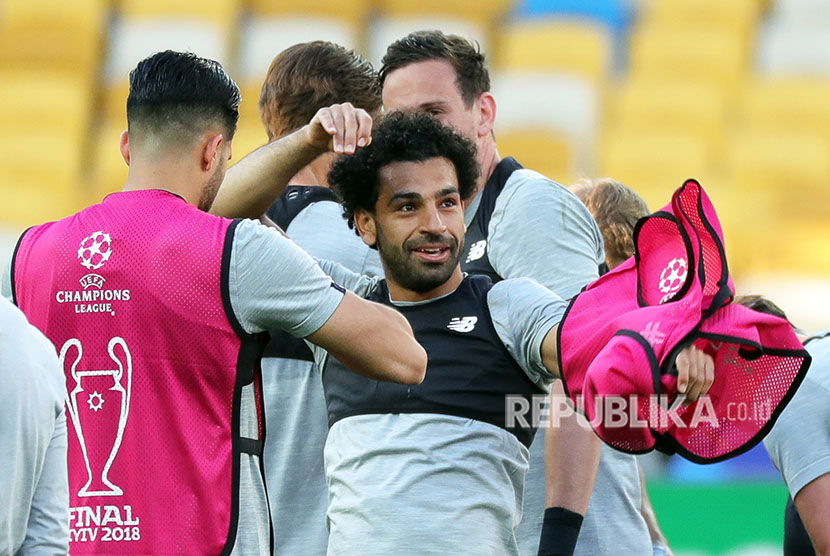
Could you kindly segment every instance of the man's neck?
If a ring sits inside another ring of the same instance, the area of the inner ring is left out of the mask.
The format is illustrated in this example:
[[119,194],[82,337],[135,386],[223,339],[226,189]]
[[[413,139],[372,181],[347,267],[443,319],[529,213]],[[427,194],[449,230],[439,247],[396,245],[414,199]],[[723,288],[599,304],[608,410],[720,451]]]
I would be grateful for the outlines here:
[[195,206],[200,200],[202,186],[192,183],[192,176],[176,168],[165,168],[157,166],[143,167],[131,165],[128,176],[121,191],[158,190],[167,191],[181,197],[187,202]]
[[486,141],[482,141],[478,146],[478,158],[480,173],[477,183],[475,194],[469,198],[472,198],[476,195],[481,192],[492,174],[501,160],[495,141],[492,137],[488,137]]

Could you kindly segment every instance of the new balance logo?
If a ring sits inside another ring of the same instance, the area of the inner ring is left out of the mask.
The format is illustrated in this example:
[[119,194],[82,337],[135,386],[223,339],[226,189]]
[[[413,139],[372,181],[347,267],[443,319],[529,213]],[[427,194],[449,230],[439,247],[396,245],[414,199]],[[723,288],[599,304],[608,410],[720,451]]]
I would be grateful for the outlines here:
[[487,242],[486,240],[481,240],[472,244],[469,251],[468,256],[465,262],[468,263],[475,261],[482,258],[485,254]]
[[447,327],[449,329],[456,332],[466,333],[470,332],[475,328],[478,318],[474,316],[468,317],[453,317]]

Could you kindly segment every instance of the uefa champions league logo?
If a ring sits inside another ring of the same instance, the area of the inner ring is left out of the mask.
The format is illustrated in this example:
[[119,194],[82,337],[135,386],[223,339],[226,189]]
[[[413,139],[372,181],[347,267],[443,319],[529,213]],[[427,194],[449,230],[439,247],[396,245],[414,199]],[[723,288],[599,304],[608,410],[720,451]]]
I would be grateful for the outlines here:
[[81,265],[90,270],[96,270],[102,267],[104,264],[112,255],[111,238],[109,234],[99,230],[82,240],[77,253]]
[[658,286],[659,290],[665,294],[659,303],[663,303],[669,300],[675,293],[679,291],[685,282],[688,274],[688,264],[685,258],[674,258],[668,264],[661,274]]

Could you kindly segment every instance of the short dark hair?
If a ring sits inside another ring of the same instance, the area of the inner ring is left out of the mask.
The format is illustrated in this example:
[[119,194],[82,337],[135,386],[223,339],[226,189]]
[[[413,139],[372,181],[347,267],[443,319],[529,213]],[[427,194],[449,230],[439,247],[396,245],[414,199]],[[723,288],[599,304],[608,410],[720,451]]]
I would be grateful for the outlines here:
[[258,105],[261,119],[271,140],[275,139],[299,128],[308,123],[319,109],[335,104],[348,102],[370,113],[378,112],[382,106],[381,91],[376,72],[370,62],[353,51],[334,43],[323,41],[313,41],[292,46],[282,52],[272,61],[262,87]]
[[167,50],[143,59],[130,73],[130,90],[127,102],[127,118],[130,131],[137,128],[155,135],[173,135],[177,138],[192,136],[205,130],[208,126],[218,124],[222,125],[229,140],[233,138],[238,118],[238,108],[241,98],[238,86],[225,71],[219,62],[199,57],[192,53]]
[[382,167],[395,162],[420,162],[435,158],[445,158],[453,164],[457,177],[461,199],[467,199],[474,193],[479,172],[474,143],[429,115],[414,113],[393,112],[383,117],[373,131],[371,144],[352,155],[342,155],[334,163],[328,175],[328,181],[341,197],[344,207],[344,217],[353,229],[355,210],[361,209],[374,213],[379,193],[379,172]]
[[382,60],[382,66],[379,73],[381,86],[391,72],[414,63],[432,60],[444,60],[452,65],[456,73],[456,81],[464,101],[468,109],[481,94],[490,90],[490,78],[485,63],[485,56],[481,53],[479,45],[457,35],[448,35],[438,30],[425,30],[414,32],[392,43],[388,48]]

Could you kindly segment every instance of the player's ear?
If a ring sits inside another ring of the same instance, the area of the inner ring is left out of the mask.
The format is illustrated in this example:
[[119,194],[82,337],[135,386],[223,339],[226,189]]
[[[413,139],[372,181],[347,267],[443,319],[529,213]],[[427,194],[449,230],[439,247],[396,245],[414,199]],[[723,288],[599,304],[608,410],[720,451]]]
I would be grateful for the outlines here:
[[202,166],[204,171],[209,172],[215,168],[215,165],[220,163],[220,158],[223,154],[223,148],[225,140],[223,134],[220,133],[209,137],[204,144],[202,156]]
[[492,131],[495,124],[496,110],[496,104],[495,99],[492,94],[488,92],[483,92],[476,101],[477,112],[479,119],[477,133],[479,137],[483,137],[489,135]]
[[375,246],[377,239],[376,224],[373,214],[363,209],[356,209],[354,216],[355,226],[364,243],[371,247]]
[[119,145],[122,157],[127,165],[128,167],[130,164],[130,155],[129,138],[128,131],[125,130],[121,133]]

